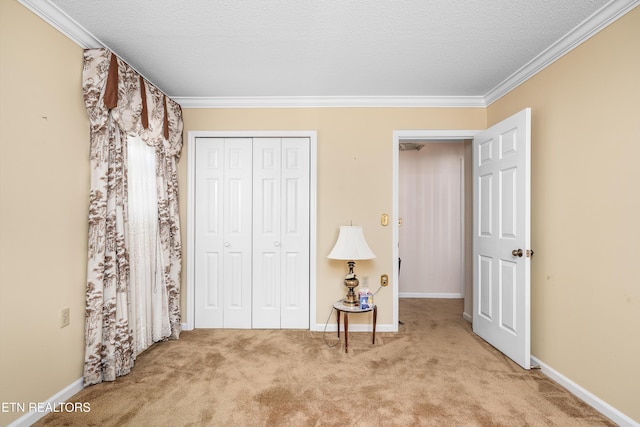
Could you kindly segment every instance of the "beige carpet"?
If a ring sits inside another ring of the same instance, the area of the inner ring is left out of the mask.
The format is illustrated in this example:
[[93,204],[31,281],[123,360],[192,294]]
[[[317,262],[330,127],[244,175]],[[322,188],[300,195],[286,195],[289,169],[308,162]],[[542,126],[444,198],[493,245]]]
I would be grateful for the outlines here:
[[468,323],[461,318],[462,300],[427,300],[411,299],[400,301],[400,333],[379,333],[373,346],[370,333],[350,333],[349,354],[344,354],[344,342],[338,343],[335,333],[268,330],[197,330],[183,333],[180,340],[156,344],[139,356],[132,373],[111,383],[103,383],[86,388],[71,400],[90,403],[90,413],[51,413],[38,422],[38,426],[501,426],[610,426],[614,424],[538,371],[525,371],[473,334]]

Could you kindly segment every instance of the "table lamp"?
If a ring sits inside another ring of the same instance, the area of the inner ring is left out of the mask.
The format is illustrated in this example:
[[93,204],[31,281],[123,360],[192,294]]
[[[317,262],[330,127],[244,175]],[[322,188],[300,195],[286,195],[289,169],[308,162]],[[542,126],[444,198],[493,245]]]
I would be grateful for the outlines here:
[[355,306],[359,305],[359,301],[353,289],[358,286],[359,282],[353,270],[355,265],[355,260],[366,260],[375,258],[375,255],[369,247],[365,239],[361,226],[340,226],[339,236],[333,248],[328,256],[329,259],[344,260],[348,261],[348,272],[345,277],[344,284],[348,289],[348,293],[342,303],[347,306]]

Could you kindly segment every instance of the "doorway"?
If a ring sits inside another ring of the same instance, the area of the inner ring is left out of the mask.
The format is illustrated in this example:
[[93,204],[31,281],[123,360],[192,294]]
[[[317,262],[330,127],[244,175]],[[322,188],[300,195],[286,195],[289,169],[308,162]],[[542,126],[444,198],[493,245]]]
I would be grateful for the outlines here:
[[[394,259],[401,259],[400,224],[402,215],[400,211],[400,156],[401,144],[405,149],[413,144],[422,145],[432,143],[458,143],[463,145],[463,164],[461,181],[463,188],[461,204],[462,208],[460,228],[461,244],[460,250],[462,259],[459,264],[463,267],[459,273],[461,277],[461,291],[464,304],[463,318],[471,323],[473,312],[472,259],[471,254],[472,244],[471,240],[472,222],[472,196],[471,173],[472,139],[480,131],[472,130],[445,131],[441,130],[404,130],[394,131],[393,140],[393,243]],[[402,285],[400,271],[405,266],[398,262],[394,267],[394,283],[400,284],[394,287],[394,324],[398,325],[399,317],[398,308]]]
[[399,210],[401,221],[399,232],[399,255],[402,262],[400,266],[399,293],[401,298],[452,298],[459,299],[464,297],[464,217],[465,207],[464,140],[452,140],[448,141],[400,142],[399,181]]

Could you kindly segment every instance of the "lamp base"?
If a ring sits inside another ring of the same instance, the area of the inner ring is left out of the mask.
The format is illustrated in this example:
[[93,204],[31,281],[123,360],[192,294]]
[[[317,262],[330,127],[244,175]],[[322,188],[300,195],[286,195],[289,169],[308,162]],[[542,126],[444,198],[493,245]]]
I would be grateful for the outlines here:
[[350,299],[346,298],[345,297],[342,301],[343,305],[350,307],[354,307],[359,306],[359,301],[354,301]]
[[359,281],[356,277],[352,279],[345,279],[344,284],[349,289],[347,295],[343,300],[343,305],[348,306],[354,307],[359,305],[359,300],[353,289],[359,285]]

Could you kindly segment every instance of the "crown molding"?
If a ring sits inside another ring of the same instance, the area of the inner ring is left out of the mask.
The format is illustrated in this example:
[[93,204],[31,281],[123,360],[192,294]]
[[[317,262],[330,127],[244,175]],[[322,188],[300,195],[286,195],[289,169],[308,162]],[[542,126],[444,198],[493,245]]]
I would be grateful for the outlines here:
[[361,97],[351,96],[336,96],[332,97],[171,97],[184,108],[306,108],[329,107],[452,107],[477,107],[482,108],[486,106],[483,97],[479,96],[462,97],[454,96],[449,97],[443,96],[400,96],[396,97],[386,96],[365,96]]
[[640,4],[640,0],[611,0],[572,30],[502,82],[484,96],[484,103],[488,106],[517,87],[554,62],[627,13]]
[[[472,107],[485,108],[520,85],[640,4],[640,0],[611,0],[570,32],[495,87],[483,96],[367,96],[363,97],[347,96],[321,97],[171,97],[184,108],[291,108],[334,107]],[[19,2],[83,48],[102,48],[107,46],[48,0],[18,0]]]
[[47,0],[19,0],[17,1],[30,10],[62,33],[84,49],[91,48],[101,48],[106,46],[83,27],[56,6]]

